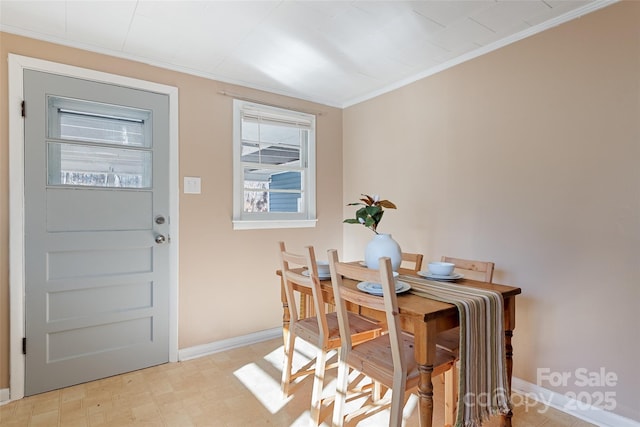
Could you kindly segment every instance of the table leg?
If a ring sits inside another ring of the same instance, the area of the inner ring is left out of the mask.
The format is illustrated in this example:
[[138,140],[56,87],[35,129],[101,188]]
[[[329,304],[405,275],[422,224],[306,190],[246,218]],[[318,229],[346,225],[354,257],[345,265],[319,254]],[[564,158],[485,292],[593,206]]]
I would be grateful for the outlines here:
[[419,364],[418,368],[420,375],[420,380],[418,389],[419,405],[419,411],[420,427],[432,427],[433,411],[434,408],[433,403],[433,386],[432,379],[433,365],[425,365]]
[[513,367],[513,349],[512,344],[513,330],[505,330],[505,343],[506,365],[507,374],[509,389],[511,390],[512,375]]
[[[511,384],[513,365],[513,349],[511,341],[513,334],[513,330],[505,330],[505,343],[506,365],[507,374],[509,390],[511,391]],[[500,427],[512,427],[512,421],[513,413],[511,410],[506,414],[502,415]]]
[[[505,328],[505,346],[506,366],[509,391],[511,391],[513,364],[513,349],[512,344],[513,330],[515,327],[515,297],[511,297],[504,300]],[[501,416],[501,420],[500,427],[512,427],[512,422],[513,412],[510,411],[506,414]]]
[[434,406],[433,401],[433,389],[432,376],[436,351],[435,342],[435,321],[428,321],[416,320],[414,326],[414,336],[415,340],[414,353],[418,367],[420,378],[418,387],[419,409],[419,417],[420,427],[432,427]]

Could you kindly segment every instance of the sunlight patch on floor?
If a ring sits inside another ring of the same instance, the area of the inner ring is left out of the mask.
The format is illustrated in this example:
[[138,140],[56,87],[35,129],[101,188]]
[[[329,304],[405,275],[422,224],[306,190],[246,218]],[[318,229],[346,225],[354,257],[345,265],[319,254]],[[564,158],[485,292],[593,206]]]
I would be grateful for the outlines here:
[[309,427],[311,418],[309,409],[306,411],[302,412],[299,417],[295,420],[294,420],[290,426],[291,427]]
[[284,347],[279,345],[279,347],[268,353],[264,356],[264,360],[272,366],[278,370],[282,370],[283,364]]
[[275,414],[282,410],[286,404],[290,401],[292,397],[286,398],[282,397],[280,383],[274,380],[272,376],[267,373],[255,363],[250,363],[234,371],[234,376],[245,385],[245,386],[254,396],[271,414]]

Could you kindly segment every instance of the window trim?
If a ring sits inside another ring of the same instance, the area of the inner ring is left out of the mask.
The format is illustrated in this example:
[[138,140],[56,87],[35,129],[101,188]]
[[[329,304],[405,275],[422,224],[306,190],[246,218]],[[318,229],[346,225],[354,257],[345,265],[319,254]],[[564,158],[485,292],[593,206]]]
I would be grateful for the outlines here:
[[[316,210],[316,119],[315,115],[301,112],[242,100],[234,99],[233,104],[233,217],[232,222],[234,230],[293,228],[306,228],[315,227],[317,223]],[[243,213],[244,199],[244,181],[243,177],[244,165],[241,158],[242,148],[241,132],[242,120],[242,112],[247,110],[254,111],[263,111],[267,114],[271,114],[279,116],[283,115],[293,117],[297,116],[311,122],[306,155],[307,155],[303,186],[305,190],[305,207],[303,213],[284,213],[280,212],[264,213]]]

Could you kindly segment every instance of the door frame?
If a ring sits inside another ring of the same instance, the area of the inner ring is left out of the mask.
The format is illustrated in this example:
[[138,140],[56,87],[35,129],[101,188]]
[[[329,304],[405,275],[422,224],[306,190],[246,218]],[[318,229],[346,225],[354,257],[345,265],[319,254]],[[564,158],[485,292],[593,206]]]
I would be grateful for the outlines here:
[[170,217],[169,232],[171,239],[170,249],[169,284],[169,362],[178,362],[178,294],[179,226],[178,210],[179,196],[178,145],[179,141],[178,124],[178,88],[171,86],[44,60],[9,53],[8,62],[9,156],[9,249],[10,335],[9,352],[10,379],[9,400],[16,400],[24,397],[25,377],[25,357],[22,353],[22,340],[25,335],[25,269],[24,150],[24,123],[21,111],[24,90],[23,71],[27,69],[128,87],[169,95],[169,183],[169,213]]

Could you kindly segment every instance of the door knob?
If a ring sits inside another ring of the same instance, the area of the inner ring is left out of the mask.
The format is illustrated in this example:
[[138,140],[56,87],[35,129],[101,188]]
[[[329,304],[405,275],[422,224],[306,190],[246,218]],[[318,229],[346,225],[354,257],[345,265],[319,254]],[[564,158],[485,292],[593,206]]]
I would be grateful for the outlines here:
[[166,239],[164,235],[157,235],[155,238],[155,242],[158,244],[162,244],[165,243]]

